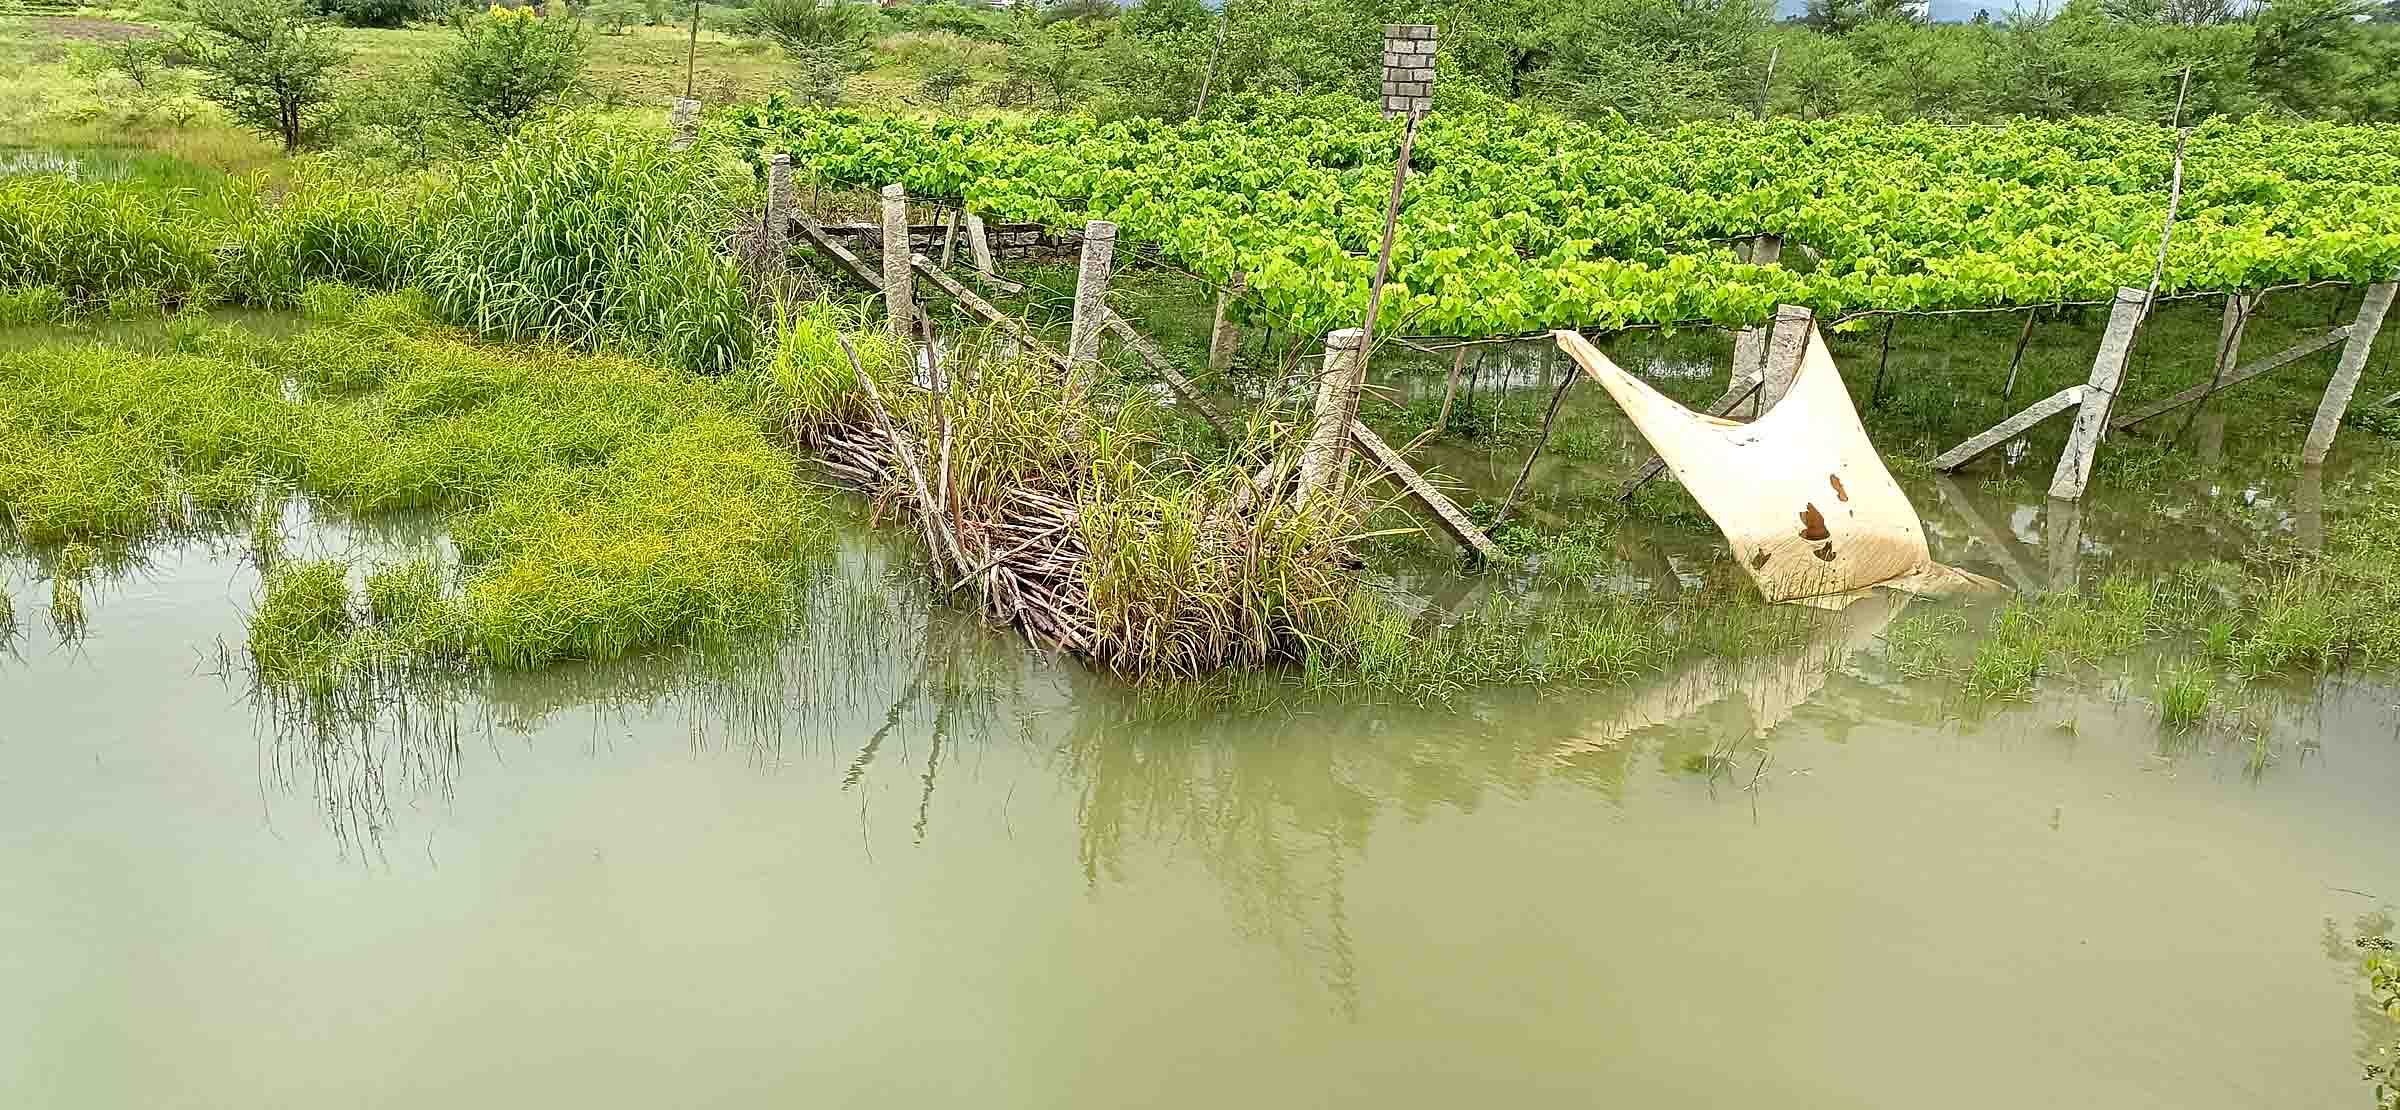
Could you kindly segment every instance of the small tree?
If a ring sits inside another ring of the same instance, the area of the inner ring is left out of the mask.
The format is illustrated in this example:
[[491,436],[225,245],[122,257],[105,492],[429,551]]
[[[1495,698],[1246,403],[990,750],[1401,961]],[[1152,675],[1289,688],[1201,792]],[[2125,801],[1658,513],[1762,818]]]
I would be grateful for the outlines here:
[[460,39],[434,61],[430,81],[465,117],[504,130],[512,130],[524,117],[575,88],[586,60],[587,37],[578,21],[564,15],[544,17],[530,8],[492,8],[481,15],[459,21]]
[[305,134],[334,100],[332,73],[349,55],[334,27],[299,0],[198,0],[191,9],[192,28],[181,41],[182,51],[205,76],[201,93],[227,110],[238,122],[281,138],[287,151],[297,150]]
[[881,18],[871,7],[834,0],[760,0],[745,13],[744,25],[749,32],[778,43],[796,66],[790,89],[803,102],[829,106],[839,102],[851,77],[868,69],[871,61],[869,45]]

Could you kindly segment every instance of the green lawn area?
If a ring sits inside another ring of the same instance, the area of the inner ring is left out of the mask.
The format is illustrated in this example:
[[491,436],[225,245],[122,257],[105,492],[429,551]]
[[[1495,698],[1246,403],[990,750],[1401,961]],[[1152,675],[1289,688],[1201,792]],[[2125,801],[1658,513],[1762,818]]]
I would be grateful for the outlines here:
[[[71,15],[0,16],[0,153],[13,148],[139,148],[232,173],[272,168],[282,157],[277,144],[238,128],[196,92],[197,74],[170,68],[145,90],[120,74],[96,72],[89,56],[129,37],[172,36],[173,24],[162,12],[88,8]],[[705,6],[695,48],[685,26],[635,26],[613,35],[593,27],[580,101],[626,112],[661,115],[686,89],[688,47],[691,92],[710,107],[759,99],[788,83],[793,68],[771,42],[721,31],[733,10]],[[926,65],[941,57],[964,57],[978,85],[998,81],[1002,48],[944,33],[896,33],[879,41],[873,69],[852,78],[845,102],[898,111],[935,111],[914,103]],[[342,37],[353,53],[344,71],[353,125],[376,122],[381,100],[405,90],[455,35],[446,26],[426,25],[400,29],[344,29]],[[327,145],[342,145],[338,131]]]

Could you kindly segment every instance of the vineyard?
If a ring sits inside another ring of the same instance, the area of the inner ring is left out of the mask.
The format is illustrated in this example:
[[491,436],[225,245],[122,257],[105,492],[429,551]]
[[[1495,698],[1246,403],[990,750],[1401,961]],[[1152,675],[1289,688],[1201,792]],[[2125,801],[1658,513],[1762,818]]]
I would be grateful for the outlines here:
[[[1874,310],[1922,311],[2108,300],[2117,287],[2150,282],[2170,201],[2177,133],[2169,127],[2103,119],[1964,127],[1868,120],[1704,122],[1663,131],[1575,124],[1461,90],[1419,130],[1378,331],[1485,337],[1567,327],[1761,322],[1779,302],[1806,305],[1827,319]],[[1087,119],[919,121],[766,102],[741,114],[742,139],[757,160],[788,151],[803,179],[838,188],[904,184],[912,195],[956,201],[987,218],[1069,226],[1104,218],[1165,261],[1221,285],[1239,274],[1252,292],[1251,312],[1308,333],[1357,324],[1363,316],[1402,128],[1367,105],[1335,98],[1243,98],[1205,121],[1097,123]],[[2387,280],[2400,266],[2400,127],[2211,119],[2190,130],[2161,293],[2254,289],[2306,282]],[[1762,232],[1790,243],[1780,265],[1750,265],[1735,247]]]

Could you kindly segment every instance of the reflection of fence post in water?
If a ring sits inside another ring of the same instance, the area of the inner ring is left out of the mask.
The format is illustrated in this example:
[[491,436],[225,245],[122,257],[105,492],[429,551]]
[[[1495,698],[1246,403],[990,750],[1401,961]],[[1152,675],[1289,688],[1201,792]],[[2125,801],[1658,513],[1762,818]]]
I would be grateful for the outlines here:
[[2053,592],[2073,593],[2079,590],[2082,548],[2082,509],[2078,501],[2053,497],[2048,501],[2045,516],[2044,534],[2051,588]]
[[2322,467],[2314,465],[2304,465],[2298,472],[2294,498],[2295,535],[2300,547],[2313,552],[2322,552],[2324,545]]

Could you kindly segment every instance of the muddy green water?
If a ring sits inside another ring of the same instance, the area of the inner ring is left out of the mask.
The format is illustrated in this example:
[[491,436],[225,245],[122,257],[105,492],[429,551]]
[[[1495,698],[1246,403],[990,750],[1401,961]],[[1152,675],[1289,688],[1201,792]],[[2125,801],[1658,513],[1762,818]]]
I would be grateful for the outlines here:
[[[0,1106],[965,1106],[2365,1106],[2356,982],[2327,935],[2400,898],[2400,688],[2352,677],[2254,695],[2266,752],[2243,737],[2164,738],[2131,681],[2047,682],[2036,700],[1980,712],[1891,677],[1874,636],[1898,607],[1857,605],[1813,648],[1743,666],[1707,662],[1617,690],[1482,693],[1442,712],[1337,703],[1183,722],[1159,721],[1121,692],[926,605],[876,548],[853,544],[815,597],[812,630],[773,650],[703,665],[667,659],[410,690],[365,720],[315,721],[253,696],[235,659],[257,580],[235,551],[190,542],[94,591],[89,637],[62,645],[39,610],[48,588],[21,562],[0,573],[25,625],[0,679]],[[328,553],[440,541],[326,528],[312,542]]]

